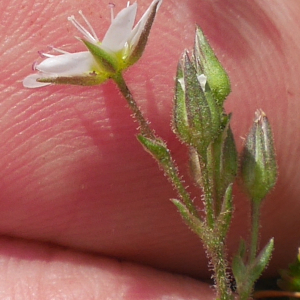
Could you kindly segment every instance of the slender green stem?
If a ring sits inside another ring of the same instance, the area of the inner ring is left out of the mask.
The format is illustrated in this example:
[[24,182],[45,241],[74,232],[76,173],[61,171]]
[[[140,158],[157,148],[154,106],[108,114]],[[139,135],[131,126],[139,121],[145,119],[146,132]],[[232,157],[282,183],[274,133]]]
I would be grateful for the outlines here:
[[213,265],[215,280],[215,287],[217,291],[217,293],[218,299],[223,300],[231,300],[232,298],[232,293],[229,287],[228,282],[227,268],[228,268],[226,259],[225,258],[226,254],[225,253],[224,244],[218,239],[220,238],[216,238],[215,244],[213,248],[214,249],[208,249],[211,259]]
[[129,106],[133,113],[135,119],[139,122],[140,130],[143,135],[148,138],[155,138],[155,136],[154,131],[150,128],[148,123],[146,119],[144,117],[142,113],[134,99],[128,87],[127,86],[121,73],[118,73],[113,79],[117,85],[122,94],[125,98],[126,99]]
[[[127,101],[127,102],[133,113],[133,116],[139,123],[141,134],[145,137],[158,141],[160,141],[160,139],[156,137],[154,131],[149,127],[149,123],[147,121],[144,117],[141,111],[137,105],[121,73],[118,73],[113,79],[117,85],[121,92]],[[189,194],[186,190],[182,181],[178,173],[177,168],[172,159],[167,165],[162,162],[158,161],[159,165],[163,168],[165,172],[176,189],[179,195],[189,210],[194,216],[198,217],[198,213]]]
[[192,200],[189,194],[186,190],[181,179],[180,178],[176,167],[173,161],[171,161],[168,165],[164,166],[163,167],[166,173],[170,179],[173,185],[176,189],[181,198],[188,209],[194,216],[198,218],[199,216],[198,212],[194,205]]
[[213,228],[215,221],[214,223],[215,218],[214,209],[214,204],[212,192],[210,176],[211,174],[209,173],[207,161],[206,157],[201,156],[200,158],[201,176],[202,188],[204,196],[205,209],[206,215],[206,220],[209,227],[209,228]]
[[251,202],[251,220],[252,218],[251,239],[250,250],[249,263],[251,263],[255,258],[257,253],[259,238],[259,226],[260,211],[261,201],[257,201],[253,200]]
[[210,259],[213,267],[214,273],[215,286],[217,293],[218,299],[223,300],[228,300],[232,299],[232,294],[229,288],[228,283],[228,273],[227,275],[228,264],[226,258],[226,253],[224,244],[224,240],[221,233],[215,228],[217,215],[215,209],[216,193],[213,193],[214,184],[214,172],[212,171],[213,165],[212,161],[212,156],[205,155],[200,156],[201,180],[201,187],[203,191],[204,197],[205,209],[206,215],[207,237],[203,241],[207,249],[207,253],[208,259]]
[[203,178],[203,182],[204,184],[203,188],[205,200],[206,213],[207,223],[210,228],[213,228],[215,223],[214,208],[214,203],[209,179],[208,178],[204,178],[206,177],[204,173],[207,173],[205,172],[202,173]]

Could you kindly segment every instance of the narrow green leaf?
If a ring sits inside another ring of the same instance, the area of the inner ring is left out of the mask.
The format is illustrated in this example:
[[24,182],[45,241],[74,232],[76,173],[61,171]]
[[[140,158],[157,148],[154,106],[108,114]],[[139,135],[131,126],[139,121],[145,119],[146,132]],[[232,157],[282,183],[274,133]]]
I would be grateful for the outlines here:
[[271,258],[274,247],[274,239],[272,238],[265,247],[261,250],[259,254],[251,265],[250,269],[249,280],[255,283],[255,282],[261,275],[267,266]]
[[221,239],[225,239],[229,229],[232,217],[233,209],[232,183],[227,188],[224,197],[220,213],[217,219],[216,223],[217,229]]
[[236,281],[236,285],[238,286],[242,285],[245,279],[246,273],[246,267],[241,256],[237,254],[238,255],[235,255],[232,261],[232,270],[234,277]]
[[217,138],[213,141],[209,147],[209,149],[207,161],[213,177],[213,186],[215,198],[215,213],[217,217],[221,210],[222,203],[224,199],[224,195],[229,184],[233,183],[237,174],[238,164],[238,157],[234,139],[230,126],[230,115],[226,117],[226,121],[225,126]]
[[179,211],[183,219],[190,229],[198,235],[202,240],[206,241],[208,237],[207,238],[206,231],[206,227],[203,221],[198,218],[195,217],[182,202],[176,199],[171,199],[171,200],[177,208]]
[[255,281],[258,279],[270,260],[274,245],[274,241],[272,238],[269,242],[256,258],[250,265],[245,265],[243,257],[245,256],[245,251],[246,249],[244,241],[241,242],[239,249],[239,253],[234,257],[232,265],[232,269],[236,280],[237,290],[240,300],[248,300],[253,290]]
[[161,140],[157,139],[151,139],[144,136],[140,134],[137,137],[140,142],[150,154],[151,154],[164,166],[170,165],[169,164],[171,160],[170,153],[167,147]]

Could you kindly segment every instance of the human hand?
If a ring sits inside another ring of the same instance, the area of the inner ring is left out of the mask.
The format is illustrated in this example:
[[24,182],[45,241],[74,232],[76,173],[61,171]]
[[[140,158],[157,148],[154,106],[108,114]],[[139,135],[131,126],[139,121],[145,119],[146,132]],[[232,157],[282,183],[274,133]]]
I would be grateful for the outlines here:
[[[178,299],[187,299],[213,297],[213,292],[206,286],[191,280],[123,262],[128,261],[166,271],[202,278],[209,276],[205,254],[198,239],[185,225],[169,199],[176,196],[153,160],[140,146],[133,135],[138,132],[124,101],[112,82],[97,87],[53,86],[35,90],[27,90],[22,87],[22,79],[30,73],[30,66],[37,57],[37,50],[45,50],[48,44],[72,52],[85,49],[72,37],[78,33],[65,19],[82,8],[101,39],[109,25],[109,10],[105,1],[67,1],[59,3],[39,0],[33,1],[15,0],[1,10],[2,38],[1,54],[2,70],[0,112],[1,187],[0,192],[0,230],[5,237],[0,245],[1,262],[0,283],[3,298],[16,294],[24,299],[72,298],[77,299],[162,299],[163,295],[178,295]],[[169,126],[176,64],[184,48],[192,49],[195,23],[201,26],[229,74],[232,84],[232,93],[226,102],[227,111],[233,111],[233,130],[236,137],[245,136],[250,126],[256,109],[261,108],[266,112],[273,126],[278,157],[280,174],[277,186],[265,203],[262,219],[262,244],[275,235],[276,250],[268,274],[275,274],[276,269],[291,261],[298,245],[299,211],[297,176],[297,135],[299,124],[297,113],[299,107],[298,60],[299,34],[297,16],[299,5],[296,1],[274,2],[266,4],[259,1],[245,2],[230,1],[214,2],[188,0],[183,2],[165,0],[158,14],[143,58],[124,75],[129,86],[158,134],[165,139],[177,158],[181,171],[186,169],[186,150],[175,138]],[[247,235],[245,220],[249,213],[248,200],[237,191],[235,215],[229,241],[229,252],[234,252],[241,236]],[[145,10],[150,1],[139,1],[139,14]],[[116,12],[125,6],[123,1],[117,1]],[[48,246],[46,242],[65,247]]]

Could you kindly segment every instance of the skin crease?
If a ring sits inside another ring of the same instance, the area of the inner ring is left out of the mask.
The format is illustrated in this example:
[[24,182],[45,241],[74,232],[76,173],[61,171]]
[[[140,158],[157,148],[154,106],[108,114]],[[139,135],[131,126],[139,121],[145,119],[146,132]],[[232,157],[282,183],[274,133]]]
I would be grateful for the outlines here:
[[[214,298],[213,290],[196,280],[168,273],[173,272],[201,279],[209,277],[205,253],[197,237],[189,231],[169,200],[177,196],[153,160],[140,146],[133,135],[138,132],[124,101],[112,81],[98,87],[54,86],[33,90],[22,88],[22,79],[30,73],[32,61],[39,60],[37,50],[47,51],[47,46],[52,45],[71,52],[84,50],[84,46],[72,36],[79,34],[65,18],[82,9],[101,39],[110,22],[107,1],[79,1],[13,0],[8,4],[0,3],[1,45],[0,122],[0,231],[3,237],[0,246],[0,298],[43,299],[186,299]],[[239,150],[253,119],[255,110],[260,107],[266,112],[273,126],[280,173],[278,184],[263,206],[261,244],[265,244],[270,237],[275,236],[275,253],[266,275],[276,275],[276,270],[294,259],[299,242],[299,149],[297,135],[299,131],[300,87],[298,82],[300,33],[298,16],[300,9],[299,0],[275,1],[195,0],[178,1],[165,0],[158,14],[143,58],[125,74],[128,85],[158,134],[166,140],[174,155],[192,193],[198,195],[187,172],[187,151],[174,136],[170,128],[174,79],[177,61],[184,48],[192,48],[195,22],[201,26],[228,72],[232,83],[232,92],[226,102],[226,110],[233,112],[232,126]],[[235,188],[235,214],[228,242],[228,254],[234,253],[241,236],[247,237],[249,203],[239,190]],[[140,0],[138,16],[142,15],[150,1]],[[124,6],[126,1],[116,0],[116,13]]]

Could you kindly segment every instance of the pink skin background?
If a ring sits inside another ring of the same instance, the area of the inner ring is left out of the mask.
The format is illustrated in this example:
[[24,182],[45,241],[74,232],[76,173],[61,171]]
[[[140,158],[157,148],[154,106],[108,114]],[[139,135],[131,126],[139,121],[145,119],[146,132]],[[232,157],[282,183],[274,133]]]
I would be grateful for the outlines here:
[[[137,124],[131,119],[129,109],[112,81],[97,87],[53,86],[32,90],[23,88],[21,80],[31,72],[32,62],[40,60],[37,50],[47,51],[47,46],[51,45],[72,52],[84,50],[84,46],[73,37],[78,33],[66,18],[82,9],[101,39],[110,23],[108,0],[63,0],[12,0],[0,2],[1,45],[0,124],[0,298],[31,299],[140,299],[212,299],[215,295],[210,287],[198,280],[209,278],[205,253],[199,240],[184,224],[169,199],[177,196],[154,161],[140,146],[135,137]],[[158,134],[164,138],[172,150],[191,192],[197,195],[187,171],[187,150],[174,136],[170,128],[174,79],[178,59],[185,48],[192,49],[195,23],[201,26],[228,72],[232,83],[232,92],[226,102],[226,109],[233,112],[232,125],[239,149],[253,119],[255,110],[260,107],[267,113],[274,129],[280,174],[278,184],[263,206],[261,244],[265,244],[270,237],[275,237],[276,249],[271,263],[264,275],[271,276],[294,259],[299,244],[300,218],[299,152],[300,108],[300,55],[299,0],[246,1],[226,0],[165,0],[158,14],[143,58],[124,75],[139,104]],[[247,238],[249,202],[235,186],[235,214],[228,242],[228,253],[232,255],[241,237]],[[144,12],[150,1],[140,0],[138,16]],[[127,4],[125,0],[116,0],[116,13]]]

